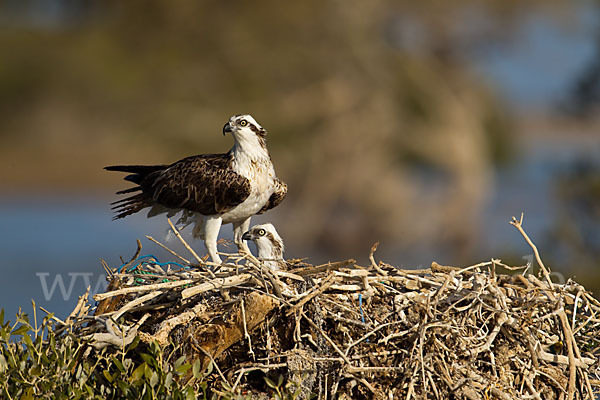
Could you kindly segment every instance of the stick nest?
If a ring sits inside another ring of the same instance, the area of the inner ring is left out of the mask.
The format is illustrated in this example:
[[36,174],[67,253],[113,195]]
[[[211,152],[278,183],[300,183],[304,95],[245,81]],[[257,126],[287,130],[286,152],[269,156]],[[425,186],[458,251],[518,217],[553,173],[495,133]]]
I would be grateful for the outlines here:
[[95,296],[97,307],[88,309],[83,298],[69,320],[87,322],[78,324],[79,334],[90,336],[95,347],[122,347],[138,336],[144,341],[172,347],[192,361],[200,360],[204,368],[213,365],[218,373],[213,375],[233,390],[253,398],[266,398],[280,375],[293,384],[289,390],[302,400],[316,394],[320,398],[359,399],[483,399],[543,399],[594,398],[600,385],[598,365],[600,322],[596,315],[600,309],[600,303],[581,285],[572,281],[559,285],[544,280],[545,268],[539,277],[507,266],[495,260],[463,268],[442,266],[434,262],[430,268],[421,270],[403,270],[373,259],[374,248],[370,255],[371,265],[364,267],[351,260],[312,267],[299,261],[288,263],[288,271],[272,272],[251,256],[241,257],[215,271],[205,269],[164,265],[151,261],[130,263],[119,274],[112,270],[108,291]]

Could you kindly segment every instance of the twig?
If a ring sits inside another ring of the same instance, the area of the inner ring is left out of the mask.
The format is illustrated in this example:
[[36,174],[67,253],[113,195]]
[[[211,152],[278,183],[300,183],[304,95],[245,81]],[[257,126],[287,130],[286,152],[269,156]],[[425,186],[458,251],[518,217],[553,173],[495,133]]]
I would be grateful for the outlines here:
[[100,261],[102,266],[106,273],[108,278],[111,279],[113,278],[114,274],[113,272],[106,261],[105,260],[101,258]]
[[215,360],[212,355],[200,346],[200,347],[197,348],[200,350],[210,359],[222,380],[230,387],[232,387],[231,386],[219,367],[217,362]]
[[155,291],[137,298],[130,302],[125,305],[115,313],[112,317],[113,319],[117,320],[125,313],[129,311],[139,305],[158,296],[163,293],[160,291]]
[[290,315],[297,310],[300,309],[308,302],[312,299],[325,291],[335,282],[336,278],[334,275],[329,275],[326,279],[322,281],[320,285],[315,287],[309,292],[297,303],[293,306],[287,311],[287,315]]
[[337,345],[323,330],[323,329],[316,325],[312,320],[313,319],[308,318],[303,311],[299,310],[299,313],[313,328],[318,330],[319,332],[323,337],[334,349],[342,358],[347,365],[352,366],[351,362],[350,361],[345,354],[341,351]]
[[352,259],[347,260],[338,262],[323,264],[323,265],[300,268],[293,270],[294,274],[304,277],[305,276],[314,275],[332,270],[336,270],[340,268],[356,264],[356,260]]
[[[559,316],[567,346],[569,362],[568,400],[572,400],[576,390],[575,386],[576,382],[576,373],[574,343],[574,339],[565,313],[562,311]],[[520,219],[518,220],[513,216],[510,224],[516,227],[533,250],[537,261],[541,269],[548,284],[550,290],[554,287],[550,277],[549,272],[542,261],[538,250],[534,243],[531,240],[522,227],[523,217],[523,212]],[[552,299],[555,298],[552,292],[548,292]]]
[[255,357],[255,356],[254,352],[252,348],[252,343],[251,338],[248,332],[247,327],[246,316],[244,304],[244,299],[242,298],[240,302],[240,304],[242,315],[242,319],[244,334],[244,336],[248,342],[249,352],[253,359],[254,361]]
[[246,283],[252,279],[252,275],[247,273],[243,273],[245,274],[236,275],[224,278],[216,278],[210,281],[202,283],[196,286],[188,288],[182,291],[181,294],[182,299],[186,299],[201,293],[208,291],[222,288],[226,288],[239,285]]
[[522,226],[523,220],[523,214],[522,212],[519,221],[513,216],[510,224],[514,226],[521,234],[525,239],[534,252],[534,254],[539,265],[548,284],[551,290],[553,286],[549,272],[545,266],[541,258],[538,250],[536,245],[532,241],[524,230]]
[[377,249],[379,242],[375,242],[377,243],[374,243],[370,250],[369,257],[369,259],[371,263],[372,268],[374,268],[379,274],[383,275],[387,275],[387,272],[380,268],[377,264],[374,258],[374,254]]
[[[188,243],[184,240],[179,231],[174,225],[168,217],[167,220],[172,230],[175,235],[185,247],[194,257],[201,266],[206,265],[206,261],[199,257],[198,255]],[[211,276],[213,278],[215,277],[214,273],[209,269],[205,269]]]
[[176,257],[185,263],[191,266],[191,262],[174,251],[151,236],[146,235],[146,238],[151,241],[158,245],[164,249],[168,252]]
[[70,314],[65,321],[65,324],[69,324],[75,318],[81,314],[87,302],[89,294],[90,288],[90,286],[88,286],[86,291],[84,295],[80,296],[79,295],[78,302],[75,308]]
[[127,270],[137,259],[141,253],[142,247],[141,241],[137,238],[136,241],[137,246],[136,251],[132,257],[121,269],[123,271],[127,271]]
[[171,289],[190,284],[194,283],[197,281],[190,279],[154,284],[137,286],[124,288],[104,293],[94,295],[93,298],[97,301],[116,296],[126,294],[143,292],[156,290],[157,289]]
[[[53,315],[52,316],[51,318],[55,321],[61,324],[62,325],[67,325],[65,322]],[[39,309],[48,315],[55,314],[45,309],[44,307],[40,306],[39,305]]]
[[262,262],[256,258],[251,254],[246,254],[242,257],[248,260],[253,267],[261,273],[267,276],[272,285],[273,289],[278,298],[283,298],[282,289],[281,290],[282,284],[274,272],[269,268],[265,266],[264,262]]

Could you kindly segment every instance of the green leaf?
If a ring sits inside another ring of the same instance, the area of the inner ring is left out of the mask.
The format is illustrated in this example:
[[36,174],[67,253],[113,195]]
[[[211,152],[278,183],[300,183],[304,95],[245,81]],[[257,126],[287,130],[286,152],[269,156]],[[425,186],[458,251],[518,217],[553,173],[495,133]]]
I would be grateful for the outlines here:
[[75,377],[76,379],[80,379],[83,375],[83,369],[81,364],[79,364],[76,370]]
[[144,373],[146,381],[150,381],[152,374],[153,371],[147,363],[144,363],[145,367],[144,368]]
[[192,387],[188,387],[185,392],[185,399],[188,400],[196,400],[196,396]]
[[144,362],[145,362],[149,365],[151,365],[155,364],[155,359],[150,355],[145,353],[141,353],[140,355]]
[[14,357],[11,353],[6,353],[6,357],[8,357],[7,361],[11,368],[16,368],[16,361]]
[[185,356],[181,356],[176,360],[174,364],[174,368],[176,369],[185,363],[186,359],[186,357]]
[[20,398],[22,400],[35,400],[34,396],[33,395],[33,387],[29,387]]
[[4,323],[4,318],[5,312],[3,308],[1,309],[0,310],[0,325],[1,327]]
[[24,335],[23,336],[23,342],[30,348],[34,347],[33,346],[33,343],[30,336],[26,334]]
[[164,385],[167,389],[170,389],[170,387],[173,381],[173,374],[170,372],[169,371],[166,375]]
[[138,345],[140,341],[139,336],[136,336],[131,344],[127,347],[126,352],[128,352],[136,348]]
[[134,383],[133,382],[141,380],[143,378],[145,369],[147,365],[143,363],[137,367],[132,373],[130,378],[130,382]]
[[193,376],[198,379],[202,378],[201,377],[200,368],[201,368],[201,364],[199,359],[195,361],[193,365]]
[[8,369],[8,364],[5,358],[1,353],[0,355],[0,374],[3,374],[6,369]]
[[3,329],[0,330],[0,333],[4,342],[9,342],[10,338],[10,333],[9,335],[8,329],[3,328]]
[[277,389],[277,386],[274,381],[273,381],[267,377],[264,377],[264,379],[267,385],[273,389]]
[[150,386],[153,388],[158,384],[159,380],[159,375],[154,371],[153,370],[149,381]]
[[11,332],[11,335],[24,335],[30,330],[28,325],[22,325],[20,326]]
[[[122,397],[124,397],[128,395],[130,391],[130,385],[123,381],[119,381],[121,380],[117,381],[117,385],[121,391]],[[116,396],[117,398],[119,397],[117,396]]]
[[112,355],[111,359],[114,365],[119,369],[121,373],[126,373],[126,371],[123,365],[119,359],[113,356]]
[[231,392],[232,391],[232,387],[228,384],[230,383],[225,382],[221,382],[221,385],[225,391]]
[[184,374],[192,367],[189,363],[186,363],[176,368],[175,367],[175,371],[180,375],[182,375]]
[[180,375],[184,374],[186,372],[191,368],[190,364],[186,362],[186,358],[185,356],[181,356],[175,361],[174,366],[175,371]]
[[114,378],[110,373],[108,370],[103,370],[103,374],[106,379],[107,379],[109,383],[112,383],[114,379]]

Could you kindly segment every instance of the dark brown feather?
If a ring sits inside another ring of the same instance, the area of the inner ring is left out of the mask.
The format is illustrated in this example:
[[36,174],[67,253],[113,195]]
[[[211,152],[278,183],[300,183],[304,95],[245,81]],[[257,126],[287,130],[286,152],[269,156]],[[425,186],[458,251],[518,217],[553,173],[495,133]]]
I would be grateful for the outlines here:
[[276,178],[276,188],[265,205],[263,207],[257,214],[263,214],[268,210],[275,207],[280,204],[285,197],[287,193],[287,184],[280,180]]
[[168,208],[185,209],[207,215],[212,215],[226,212],[241,203],[249,196],[251,189],[250,182],[244,177],[231,170],[232,157],[231,153],[193,156],[188,157],[167,166],[123,166],[109,167],[105,169],[134,173],[125,178],[140,185],[120,192],[127,193],[138,189],[143,192],[115,202],[114,208],[117,214],[114,218],[121,218],[139,211],[144,208],[159,204]]

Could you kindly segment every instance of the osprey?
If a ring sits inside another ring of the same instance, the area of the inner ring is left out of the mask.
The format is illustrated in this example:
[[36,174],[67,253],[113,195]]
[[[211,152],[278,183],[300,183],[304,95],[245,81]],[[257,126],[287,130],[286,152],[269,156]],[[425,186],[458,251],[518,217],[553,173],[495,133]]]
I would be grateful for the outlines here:
[[274,225],[270,224],[257,225],[253,226],[250,230],[244,233],[242,237],[245,240],[250,240],[254,242],[257,247],[258,254],[258,258],[265,263],[266,266],[273,270],[285,269],[285,262],[283,257],[284,247],[283,241],[275,229]]
[[217,238],[222,224],[233,223],[234,241],[240,250],[250,252],[242,237],[249,228],[251,215],[261,214],[278,205],[284,198],[287,192],[287,185],[277,178],[266,144],[266,131],[249,115],[235,115],[223,126],[223,135],[230,132],[234,139],[234,145],[228,153],[190,156],[170,165],[122,165],[105,167],[106,170],[131,173],[124,178],[137,186],[116,193],[123,194],[139,192],[124,199],[112,203],[116,215],[114,219],[122,218],[149,207],[148,218],[165,212],[169,218],[182,211],[179,223],[194,224],[193,236],[202,238],[213,262],[222,263],[217,251]]

